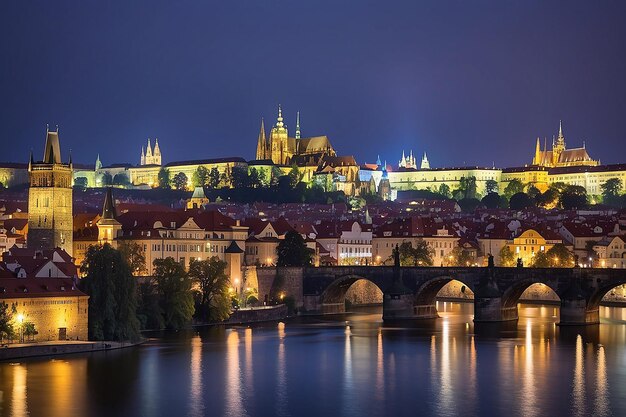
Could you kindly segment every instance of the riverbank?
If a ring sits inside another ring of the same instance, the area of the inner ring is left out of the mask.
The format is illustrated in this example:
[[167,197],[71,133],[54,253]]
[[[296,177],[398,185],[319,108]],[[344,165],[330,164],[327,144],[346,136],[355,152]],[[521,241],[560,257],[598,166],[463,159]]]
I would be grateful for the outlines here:
[[0,348],[0,361],[4,361],[34,357],[53,356],[92,352],[113,350],[131,347],[144,343],[145,339],[135,343],[126,342],[100,341],[63,341],[43,342],[25,343],[5,345]]

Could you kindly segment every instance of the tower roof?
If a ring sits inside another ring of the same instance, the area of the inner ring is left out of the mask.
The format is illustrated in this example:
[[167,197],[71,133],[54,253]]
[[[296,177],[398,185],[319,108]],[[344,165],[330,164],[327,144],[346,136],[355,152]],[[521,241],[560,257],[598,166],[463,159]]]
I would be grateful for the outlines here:
[[116,219],[117,215],[114,201],[112,195],[112,188],[108,186],[105,196],[104,205],[103,203],[102,219]]
[[44,152],[43,163],[50,164],[58,164],[62,163],[60,149],[59,137],[58,133],[58,126],[56,132],[49,131],[47,128],[47,133],[45,147]]

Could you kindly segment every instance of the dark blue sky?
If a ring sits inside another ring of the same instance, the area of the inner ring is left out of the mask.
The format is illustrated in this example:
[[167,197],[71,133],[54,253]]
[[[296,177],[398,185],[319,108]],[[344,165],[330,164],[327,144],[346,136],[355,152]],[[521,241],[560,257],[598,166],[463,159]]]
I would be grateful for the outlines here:
[[74,161],[92,163],[99,151],[103,163],[138,162],[140,147],[149,138],[159,137],[165,161],[230,156],[254,157],[260,117],[265,117],[266,126],[275,121],[276,105],[281,102],[291,134],[294,130],[296,110],[301,112],[303,135],[328,134],[339,154],[354,154],[359,162],[374,162],[377,154],[395,164],[402,150],[427,151],[433,167],[469,164],[512,166],[531,162],[536,137],[552,136],[562,118],[568,147],[579,146],[585,139],[591,156],[608,163],[626,162],[626,1],[402,1],[225,1],[161,2],[152,0],[127,2],[13,1],[0,3],[0,121],[1,161],[26,161],[30,148],[42,154],[45,124],[60,125],[63,151],[73,150]]

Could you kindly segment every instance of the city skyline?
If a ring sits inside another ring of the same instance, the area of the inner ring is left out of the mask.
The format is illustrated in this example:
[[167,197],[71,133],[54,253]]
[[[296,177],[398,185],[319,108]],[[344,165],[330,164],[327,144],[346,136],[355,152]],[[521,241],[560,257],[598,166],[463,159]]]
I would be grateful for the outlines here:
[[260,118],[264,118],[268,129],[274,123],[277,103],[283,105],[285,121],[293,133],[297,111],[301,112],[302,136],[327,135],[342,155],[354,155],[359,163],[374,162],[378,154],[393,164],[405,149],[419,155],[426,151],[433,166],[518,166],[530,163],[536,137],[551,139],[562,119],[568,146],[579,147],[585,140],[594,157],[606,164],[621,163],[624,147],[621,120],[625,107],[626,81],[621,77],[626,66],[625,49],[626,29],[619,23],[625,7],[620,3],[596,7],[580,2],[563,7],[557,2],[483,7],[477,5],[405,2],[392,9],[370,3],[333,5],[300,5],[278,2],[270,4],[212,5],[191,3],[184,7],[149,3],[121,6],[9,5],[1,20],[3,36],[0,51],[9,64],[0,67],[0,89],[12,111],[0,113],[0,140],[7,145],[2,161],[26,162],[31,148],[36,148],[46,124],[59,125],[66,149],[71,149],[75,162],[92,163],[99,152],[103,164],[121,162],[138,163],[138,151],[148,138],[159,138],[164,151],[164,162],[234,156],[252,159]]

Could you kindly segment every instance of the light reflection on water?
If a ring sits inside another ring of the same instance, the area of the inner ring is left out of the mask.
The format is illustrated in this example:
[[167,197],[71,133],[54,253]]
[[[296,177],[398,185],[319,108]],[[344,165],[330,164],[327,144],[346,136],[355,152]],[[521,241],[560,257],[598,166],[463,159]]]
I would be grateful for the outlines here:
[[169,416],[225,415],[229,416],[406,415],[501,415],[526,416],[551,415],[626,415],[626,399],[621,391],[626,384],[626,325],[624,309],[601,307],[602,325],[577,328],[557,327],[558,311],[554,306],[522,305],[518,322],[499,325],[473,325],[471,304],[438,303],[441,319],[416,323],[413,327],[383,326],[379,309],[331,317],[301,319],[246,328],[214,329],[193,333],[166,334],[137,349],[98,354],[70,356],[61,360],[37,359],[14,364],[0,363],[0,416],[60,416],[64,415]]

